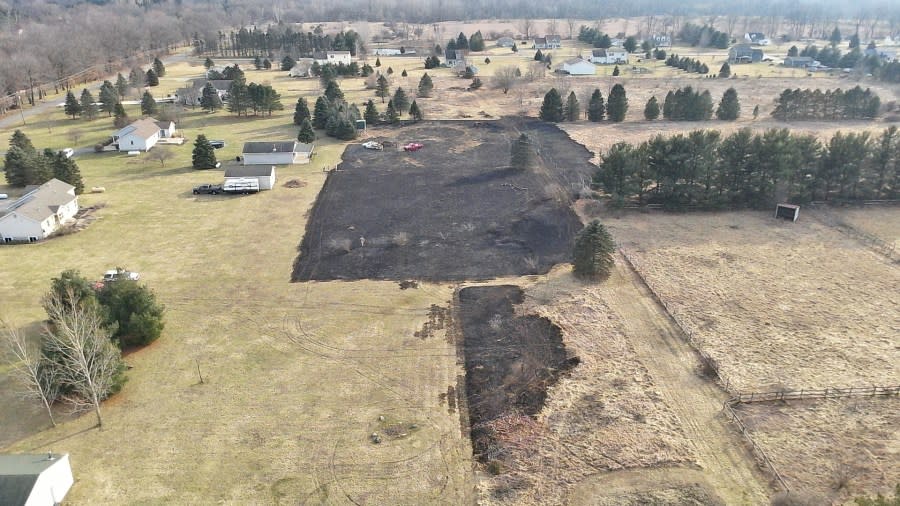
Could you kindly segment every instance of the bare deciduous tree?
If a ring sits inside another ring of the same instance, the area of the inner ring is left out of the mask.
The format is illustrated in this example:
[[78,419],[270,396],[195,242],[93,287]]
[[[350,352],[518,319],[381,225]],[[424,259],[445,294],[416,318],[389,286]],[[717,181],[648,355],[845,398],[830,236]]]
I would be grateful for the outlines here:
[[57,369],[50,367],[44,367],[45,360],[39,348],[39,343],[30,339],[7,321],[0,319],[0,329],[11,359],[12,372],[17,381],[21,385],[23,397],[40,400],[46,410],[51,423],[55,428],[56,424],[52,411],[52,404],[59,397],[60,389],[60,380]]
[[507,94],[509,90],[515,87],[519,79],[517,75],[518,69],[516,65],[508,65],[497,69],[491,80],[492,87],[502,90],[504,94]]
[[566,21],[567,26],[568,30],[568,39],[574,39],[574,30],[576,22],[576,20],[569,17]]
[[159,147],[148,153],[148,158],[152,160],[159,161],[162,167],[165,167],[165,162],[173,158],[174,154],[169,148],[163,147]]
[[555,19],[549,19],[551,20],[547,23],[546,34],[549,35],[558,35],[558,21]]
[[44,333],[44,345],[47,355],[53,357],[53,365],[57,370],[62,383],[72,388],[72,394],[64,397],[78,411],[93,409],[96,415],[98,426],[102,427],[101,401],[105,399],[116,385],[116,381],[122,367],[121,353],[115,344],[110,340],[108,332],[103,328],[101,316],[96,305],[79,301],[72,290],[63,295],[52,292],[45,297],[43,303],[52,324],[46,325]]
[[526,19],[521,19],[516,22],[516,25],[519,29],[525,39],[529,39],[534,28],[534,23],[532,19],[524,18]]

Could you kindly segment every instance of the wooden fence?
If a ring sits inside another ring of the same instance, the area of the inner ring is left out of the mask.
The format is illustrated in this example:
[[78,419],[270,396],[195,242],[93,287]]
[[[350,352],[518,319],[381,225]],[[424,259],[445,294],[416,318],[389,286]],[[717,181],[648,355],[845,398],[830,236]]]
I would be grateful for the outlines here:
[[[895,244],[886,242],[879,237],[861,230],[845,222],[838,217],[832,215],[824,203],[814,203],[810,206],[817,211],[811,215],[819,221],[827,226],[831,227],[858,241],[871,250],[885,257],[895,263],[900,263],[900,255],[896,250]],[[883,206],[897,205],[897,201],[867,201],[862,203],[864,207]]]
[[816,399],[880,396],[900,396],[900,385],[895,386],[882,386],[816,389],[786,390],[763,392],[740,393],[724,402],[732,406],[744,403]]

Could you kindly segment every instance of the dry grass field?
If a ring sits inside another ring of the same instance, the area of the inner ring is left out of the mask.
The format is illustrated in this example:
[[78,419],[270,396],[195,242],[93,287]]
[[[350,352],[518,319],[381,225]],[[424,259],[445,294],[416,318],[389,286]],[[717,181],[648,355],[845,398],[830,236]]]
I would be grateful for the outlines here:
[[891,492],[900,479],[900,469],[897,465],[900,453],[900,401],[895,397],[838,399],[781,403],[764,403],[740,405],[738,411],[754,438],[765,450],[793,490],[816,497],[823,503],[840,503],[859,495]]
[[733,391],[750,391],[780,386],[796,389],[832,386],[892,385],[900,382],[900,356],[895,344],[900,322],[896,287],[900,278],[896,266],[858,242],[820,223],[811,216],[816,211],[808,211],[796,224],[774,220],[769,213],[750,212],[682,215],[625,215],[607,221],[620,245],[627,250],[649,282],[698,341],[701,347],[720,363],[723,377]]

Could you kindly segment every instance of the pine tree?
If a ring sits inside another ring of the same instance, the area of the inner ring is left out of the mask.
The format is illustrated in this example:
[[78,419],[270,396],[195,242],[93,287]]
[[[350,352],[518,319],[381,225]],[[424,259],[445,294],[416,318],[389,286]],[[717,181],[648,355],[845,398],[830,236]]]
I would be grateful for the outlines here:
[[382,99],[382,103],[385,103],[385,98],[389,96],[389,83],[387,79],[384,75],[380,75],[377,80],[376,85],[376,95]]
[[404,69],[401,74],[401,77],[408,77],[408,74],[406,70]]
[[417,121],[421,121],[423,118],[423,114],[417,104],[415,100],[413,100],[409,108],[409,115],[412,120]]
[[154,98],[151,93],[147,89],[144,93],[141,100],[141,111],[142,115],[147,116],[151,116],[157,113],[158,109],[157,104]]
[[204,86],[202,90],[200,105],[203,110],[209,112],[215,112],[223,107],[222,101],[216,89],[211,83],[207,82]]
[[165,67],[163,63],[159,58],[155,58],[153,62],[153,69],[158,77],[164,77],[166,72]]
[[196,137],[192,154],[192,165],[194,169],[211,169],[216,167],[217,161],[215,151],[211,143],[204,134],[201,134]]
[[145,75],[144,84],[149,87],[154,87],[159,85],[159,81],[158,76],[152,68],[147,71]]
[[533,145],[530,139],[526,134],[523,133],[512,143],[510,157],[510,167],[519,170],[526,170],[532,167],[536,160],[536,153]]
[[545,96],[540,111],[540,119],[544,121],[553,122],[562,122],[564,117],[563,110],[563,105],[561,97],[555,88],[552,88]]
[[592,93],[588,107],[588,119],[592,122],[598,122],[603,120],[605,115],[605,106],[603,97],[599,89],[595,89]]
[[610,234],[599,221],[594,220],[585,227],[577,236],[574,249],[573,270],[575,275],[582,278],[599,280],[608,277],[614,265],[613,254],[615,250],[615,244]]
[[113,84],[108,81],[104,81],[100,88],[98,97],[100,104],[100,111],[107,112],[108,116],[112,116],[115,106],[115,104],[119,102],[119,96]]
[[80,99],[80,107],[81,115],[89,120],[92,120],[97,116],[98,110],[93,96],[86,87],[82,92]]
[[303,124],[303,121],[310,118],[310,113],[306,99],[300,96],[295,107],[295,111],[293,117],[293,123],[298,126]]
[[114,126],[117,128],[122,128],[129,123],[129,118],[122,104],[117,102],[114,109]]
[[129,81],[130,87],[137,88],[141,87],[144,83],[145,76],[139,68],[135,67],[130,72],[129,77]]
[[255,70],[261,70],[262,68],[262,60],[258,54],[254,58],[253,62]]
[[672,91],[668,91],[666,96],[664,100],[663,109],[663,119],[677,119],[672,117],[675,113],[675,101],[676,103],[675,95]]
[[297,140],[302,143],[309,144],[313,143],[315,140],[315,133],[311,122],[309,117],[307,117],[302,120],[300,129],[298,135]]
[[392,75],[394,72],[392,68],[393,67],[388,67],[386,71],[387,76],[388,75]]
[[118,73],[116,82],[115,87],[120,99],[124,99],[126,95],[129,88],[129,83],[127,79],[120,73]]
[[388,122],[393,124],[399,122],[400,118],[399,114],[395,108],[392,100],[388,101],[386,112],[385,115]]
[[364,114],[364,118],[367,124],[368,125],[372,125],[377,124],[379,118],[379,114],[376,108],[374,101],[370,99],[366,104],[366,108]]
[[729,78],[731,75],[731,71],[730,66],[728,62],[725,62],[721,67],[718,76],[720,78]]
[[760,111],[759,106],[760,105],[755,105],[754,109],[753,110],[753,118],[755,121],[758,117]]
[[470,48],[468,40],[464,34],[464,33],[460,32],[456,40],[457,49],[466,50]]
[[829,39],[830,42],[832,47],[836,46],[841,42],[842,38],[841,33],[838,27],[835,27]]
[[81,112],[81,105],[74,95],[72,91],[68,89],[66,96],[64,108],[65,114],[71,116],[74,120]]
[[25,133],[18,129],[16,129],[11,137],[9,142],[10,148],[17,147],[23,150],[27,154],[35,154],[36,151],[32,143]]
[[569,95],[566,102],[565,109],[564,113],[566,121],[573,122],[580,120],[581,112],[580,105],[573,90]]
[[296,62],[290,55],[287,55],[282,59],[280,69],[283,71],[289,71],[295,66]]
[[431,78],[426,72],[420,80],[418,87],[418,96],[426,98],[430,96],[434,86]]
[[268,58],[264,58],[262,64],[264,70],[271,70],[272,66],[272,63]]
[[620,122],[624,120],[628,107],[626,92],[624,88],[621,84],[615,84],[611,90],[607,104],[607,113],[611,121],[616,122]]
[[517,53],[518,52],[518,48],[516,43],[513,43],[511,50],[513,53]]
[[331,102],[333,103],[344,99],[344,95],[342,91],[336,81],[332,80],[327,83],[324,93],[325,97]]
[[214,65],[214,61],[209,57],[207,57],[204,62],[204,66],[207,70],[211,69]]
[[83,193],[84,185],[80,170],[75,161],[58,152],[56,153],[51,153],[52,158],[51,163],[54,178],[69,184],[75,187],[75,193],[79,194]]
[[22,187],[28,184],[27,179],[28,168],[34,155],[11,143],[11,145],[5,155],[4,162],[4,170],[7,183],[12,186]]
[[619,65],[616,65],[612,73],[612,76],[619,76],[620,74],[620,70],[618,66]]
[[799,51],[798,46],[794,45],[790,47],[787,53],[787,56],[791,57],[795,57],[799,55]]
[[469,40],[469,47],[471,51],[479,52],[485,50],[485,44],[482,33],[478,30],[472,35]]
[[544,57],[543,54],[539,48],[534,55],[534,60],[537,61],[543,61]]
[[660,114],[660,108],[657,100],[655,96],[651,96],[646,105],[644,111],[644,115],[645,119],[650,120],[654,120],[658,118]]
[[246,115],[248,110],[251,106],[248,86],[243,79],[237,79],[232,81],[229,90],[228,111],[239,116]]
[[338,123],[335,133],[335,137],[341,140],[352,140],[356,138],[357,132],[353,124],[349,120],[345,119],[341,119]]
[[410,104],[408,97],[402,87],[398,87],[394,95],[392,100],[394,107],[401,117],[409,108]]
[[313,123],[316,128],[321,129],[325,128],[329,117],[329,112],[330,104],[327,98],[323,96],[319,96],[315,104],[313,115]]
[[734,88],[729,88],[724,93],[720,103],[716,112],[716,116],[720,120],[732,121],[737,120],[740,114],[740,105],[737,93]]
[[375,67],[378,68],[381,66],[380,58],[378,57],[376,57]]

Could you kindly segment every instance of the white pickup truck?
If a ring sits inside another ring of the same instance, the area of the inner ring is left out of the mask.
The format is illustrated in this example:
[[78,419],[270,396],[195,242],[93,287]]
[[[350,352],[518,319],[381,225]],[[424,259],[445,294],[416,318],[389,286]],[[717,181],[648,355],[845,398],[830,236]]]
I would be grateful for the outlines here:
[[103,278],[103,282],[112,282],[121,280],[125,280],[136,281],[140,279],[140,274],[135,272],[131,272],[123,269],[117,269],[113,270],[109,270],[105,272]]

